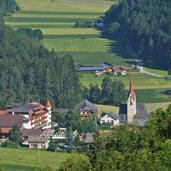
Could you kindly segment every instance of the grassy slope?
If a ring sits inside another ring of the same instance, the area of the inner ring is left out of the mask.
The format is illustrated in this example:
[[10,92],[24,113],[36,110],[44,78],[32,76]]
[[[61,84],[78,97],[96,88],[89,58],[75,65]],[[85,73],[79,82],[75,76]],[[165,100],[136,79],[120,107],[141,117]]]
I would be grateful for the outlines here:
[[[61,162],[65,160],[69,155],[66,153],[49,152],[45,151],[31,150],[25,149],[27,150],[21,149],[16,149],[0,148],[0,164],[2,164],[2,166],[6,168],[5,170],[12,168],[16,171],[20,168],[24,168],[25,170],[33,168],[42,167],[48,165],[55,169],[59,168]],[[39,158],[40,155],[40,160]]]
[[[98,17],[103,15],[110,6],[113,2],[101,0],[63,0],[57,0],[53,2],[49,0],[29,0],[29,2],[24,0],[17,0],[17,3],[21,6],[21,11],[6,19],[6,23],[12,27],[17,28],[21,27],[40,28],[43,32],[45,38],[44,43],[49,49],[53,49],[63,55],[64,54],[69,53],[73,54],[74,60],[78,63],[92,63],[96,64],[104,62],[111,62],[115,64],[115,60],[119,65],[127,62],[128,61],[121,58],[127,56],[122,53],[122,49],[117,44],[117,48],[114,49],[116,42],[105,39],[99,38],[100,32],[93,28],[82,29],[84,28],[74,28],[75,21],[83,21],[91,20],[95,21]],[[103,54],[99,54],[99,52],[103,52]]]

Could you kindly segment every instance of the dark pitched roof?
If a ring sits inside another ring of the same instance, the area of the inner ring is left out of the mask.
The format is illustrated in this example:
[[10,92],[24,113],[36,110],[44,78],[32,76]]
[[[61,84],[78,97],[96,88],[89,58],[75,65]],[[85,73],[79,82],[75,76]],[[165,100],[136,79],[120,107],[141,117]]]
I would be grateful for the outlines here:
[[15,125],[19,125],[17,126],[21,127],[23,123],[23,116],[21,115],[16,115],[4,114],[6,115],[1,115],[0,118],[0,127],[13,127]]
[[[147,109],[145,105],[146,104],[136,104],[136,115],[148,115],[149,114]],[[127,114],[127,104],[121,104],[119,108],[119,114]]]
[[119,114],[127,114],[127,104],[120,104],[119,110]]
[[36,136],[40,136],[42,133],[43,132],[39,129],[21,129],[21,132],[23,137]]
[[44,106],[38,103],[34,102],[32,103],[26,103],[17,105],[9,109],[8,108],[8,112],[22,113],[23,111],[23,113],[28,112],[31,110],[34,110],[42,107]]
[[97,112],[97,108],[96,105],[87,100],[84,100],[82,101],[76,105],[75,104],[74,109],[78,111],[85,110],[90,110],[94,112],[95,114]]

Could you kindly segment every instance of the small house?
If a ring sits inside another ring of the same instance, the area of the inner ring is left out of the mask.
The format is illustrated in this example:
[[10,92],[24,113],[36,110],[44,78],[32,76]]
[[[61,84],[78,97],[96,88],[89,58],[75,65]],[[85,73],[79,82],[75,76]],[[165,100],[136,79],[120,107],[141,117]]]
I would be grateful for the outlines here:
[[50,140],[46,137],[40,136],[30,136],[28,139],[29,148],[42,149],[48,149]]
[[104,17],[99,17],[96,22],[95,24],[97,28],[103,28],[104,26]]
[[106,124],[109,123],[115,126],[119,125],[119,117],[113,114],[113,113],[109,113],[105,115],[100,119],[100,123],[102,124]]
[[88,117],[96,117],[97,112],[97,108],[96,105],[85,99],[85,100],[82,101],[76,105],[75,106],[74,108],[75,110],[80,112],[82,119],[88,119]]

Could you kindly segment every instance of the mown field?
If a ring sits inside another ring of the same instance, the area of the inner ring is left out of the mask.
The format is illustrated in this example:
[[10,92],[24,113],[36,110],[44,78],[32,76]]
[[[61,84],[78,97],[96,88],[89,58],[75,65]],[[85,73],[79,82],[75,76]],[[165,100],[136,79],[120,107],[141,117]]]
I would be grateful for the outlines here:
[[[7,24],[14,28],[27,27],[35,29],[36,28],[41,29],[44,35],[43,44],[50,49],[54,49],[59,55],[63,55],[67,53],[72,54],[74,59],[76,63],[91,64],[98,64],[104,62],[109,62],[113,64],[124,64],[128,62],[134,61],[128,57],[127,54],[123,53],[123,50],[120,45],[118,45],[116,41],[112,41],[104,38],[101,38],[100,31],[94,28],[75,28],[74,26],[76,21],[90,21],[95,22],[99,17],[104,15],[104,14],[114,2],[103,0],[64,0],[52,0],[54,1],[46,0],[31,0],[27,1],[23,0],[17,0],[21,10],[13,15],[6,18],[6,24]],[[101,52],[103,54],[98,54]]]
[[53,168],[53,169],[57,169],[60,167],[60,163],[64,161],[64,160],[70,155],[66,153],[50,152],[40,150],[20,149],[2,148],[0,148],[0,165],[2,165],[2,167],[3,171],[37,171],[40,167],[49,166]]

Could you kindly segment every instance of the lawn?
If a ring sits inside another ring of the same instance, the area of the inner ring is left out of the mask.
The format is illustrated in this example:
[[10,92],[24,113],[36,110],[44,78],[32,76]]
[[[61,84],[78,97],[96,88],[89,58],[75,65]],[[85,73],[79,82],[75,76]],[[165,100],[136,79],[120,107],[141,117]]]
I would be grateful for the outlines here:
[[144,67],[144,70],[148,72],[155,73],[153,74],[158,74],[164,76],[169,76],[168,73],[168,71],[164,70],[151,68],[147,67]]
[[37,168],[42,167],[48,165],[55,169],[59,168],[61,162],[62,162],[70,155],[66,153],[50,152],[39,150],[21,149],[14,149],[4,148],[0,148],[0,162],[5,170],[6,171],[12,171],[12,169],[16,171],[27,170],[34,170]]
[[[133,80],[134,88],[137,89],[157,89],[170,88],[171,86],[171,80],[161,79],[163,78],[158,78],[151,76],[145,74],[133,73]],[[82,84],[87,87],[90,83],[97,84],[100,86],[102,82],[102,79],[107,75],[105,75],[101,77],[97,77],[90,73],[91,74],[86,73],[88,74],[80,74],[80,79]],[[112,80],[121,80],[124,84],[127,90],[129,87],[129,75],[126,76],[111,76]]]

